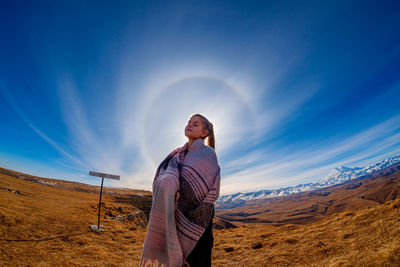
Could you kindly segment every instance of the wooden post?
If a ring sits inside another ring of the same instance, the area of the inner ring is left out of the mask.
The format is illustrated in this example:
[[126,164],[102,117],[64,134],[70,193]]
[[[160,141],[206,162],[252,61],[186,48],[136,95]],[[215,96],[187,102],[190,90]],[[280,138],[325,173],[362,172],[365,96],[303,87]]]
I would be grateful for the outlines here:
[[104,177],[102,177],[102,180],[100,193],[99,204],[98,219],[98,228],[96,229],[100,229],[100,221],[101,207],[101,203],[102,193],[103,187]]

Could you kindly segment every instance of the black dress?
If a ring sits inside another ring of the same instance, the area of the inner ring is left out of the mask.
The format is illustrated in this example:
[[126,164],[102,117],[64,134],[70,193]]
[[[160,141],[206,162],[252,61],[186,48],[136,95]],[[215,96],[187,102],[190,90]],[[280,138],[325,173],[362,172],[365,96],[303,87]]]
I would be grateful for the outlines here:
[[190,267],[210,267],[211,265],[211,255],[213,244],[214,239],[213,236],[212,226],[213,227],[214,208],[213,211],[210,222],[208,226],[203,234],[192,251],[187,257],[186,261],[190,264]]

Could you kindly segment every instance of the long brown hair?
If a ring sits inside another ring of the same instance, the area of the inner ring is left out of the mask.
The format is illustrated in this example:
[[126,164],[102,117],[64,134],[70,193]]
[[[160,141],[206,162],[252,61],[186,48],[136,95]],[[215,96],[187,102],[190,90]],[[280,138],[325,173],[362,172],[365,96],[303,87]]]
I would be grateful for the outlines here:
[[203,138],[203,140],[208,137],[207,141],[207,145],[211,147],[215,150],[215,137],[214,132],[213,125],[207,118],[200,114],[196,114],[191,116],[199,116],[202,121],[203,127],[203,131],[205,128],[208,132],[208,134],[207,136]]

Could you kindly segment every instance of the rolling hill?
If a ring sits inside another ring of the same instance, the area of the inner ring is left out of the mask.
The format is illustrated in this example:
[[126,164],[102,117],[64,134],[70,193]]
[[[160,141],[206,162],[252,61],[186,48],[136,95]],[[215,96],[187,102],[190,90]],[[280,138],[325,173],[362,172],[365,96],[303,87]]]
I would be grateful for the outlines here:
[[[68,184],[64,187],[21,177],[0,173],[0,266],[138,266],[146,229],[146,216],[131,202],[117,200],[134,195],[139,198],[139,192],[135,191],[111,189],[103,197],[101,225],[104,224],[104,232],[98,233],[90,231],[89,226],[97,223],[98,188],[82,184]],[[389,184],[398,184],[398,171],[385,176],[363,181],[361,185],[347,184],[348,188],[332,188],[327,191],[312,192],[321,198],[337,195],[335,207],[316,220],[306,224],[294,224],[281,222],[275,224],[241,222],[234,228],[228,228],[229,222],[219,230],[214,229],[213,266],[382,266],[400,266],[400,201],[395,190]],[[352,205],[342,206],[339,197],[346,190],[357,190],[361,199]],[[289,218],[289,210],[295,208],[301,212],[313,213],[317,211],[304,211],[311,203],[298,201],[299,207],[287,205],[285,216]],[[62,184],[64,182],[54,179],[44,181]],[[363,201],[374,204],[367,207],[363,206]],[[305,216],[300,214],[291,217],[298,217]],[[255,211],[243,211],[249,214]],[[40,180],[45,178],[35,177]]]
[[366,178],[362,177],[343,184],[333,186],[317,190],[292,195],[284,197],[264,199],[252,201],[248,201],[246,205],[235,208],[227,209],[217,209],[216,214],[218,220],[227,221],[236,225],[243,223],[262,223],[285,224],[289,223],[300,224],[308,223],[323,219],[335,213],[341,212],[347,209],[357,210],[357,209],[379,205],[389,200],[393,200],[400,197],[400,163],[385,168],[370,175]]
[[238,192],[233,194],[221,195],[216,203],[218,209],[234,208],[246,205],[249,201],[288,196],[304,192],[316,190],[342,184],[353,180],[366,178],[373,174],[389,167],[400,163],[400,155],[396,155],[385,159],[370,166],[362,167],[350,167],[340,166],[330,171],[326,177],[317,182],[303,184],[299,184],[295,186],[286,187],[268,190],[262,190],[244,193]]

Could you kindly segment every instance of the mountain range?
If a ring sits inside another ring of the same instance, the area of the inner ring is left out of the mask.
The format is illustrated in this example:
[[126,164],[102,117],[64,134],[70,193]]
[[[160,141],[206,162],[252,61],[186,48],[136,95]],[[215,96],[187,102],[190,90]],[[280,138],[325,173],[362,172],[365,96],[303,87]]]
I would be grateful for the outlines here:
[[296,186],[282,188],[269,190],[261,190],[252,192],[242,193],[240,192],[232,194],[222,195],[216,203],[218,208],[220,209],[227,205],[230,207],[244,205],[246,202],[256,200],[288,196],[299,193],[325,188],[331,186],[345,183],[357,179],[365,178],[373,173],[400,162],[400,154],[386,159],[371,166],[365,167],[354,167],[354,168],[342,166],[336,168],[329,172],[327,176],[318,182],[312,183],[300,184]]
[[249,223],[261,223],[277,225],[289,224],[307,224],[327,218],[332,215],[348,210],[356,210],[376,206],[391,200],[400,199],[400,162],[388,166],[368,175],[353,179],[343,183],[322,188],[311,191],[279,197],[259,199],[246,201],[236,201],[226,204],[216,205],[216,218],[213,222],[224,228],[232,228]]

